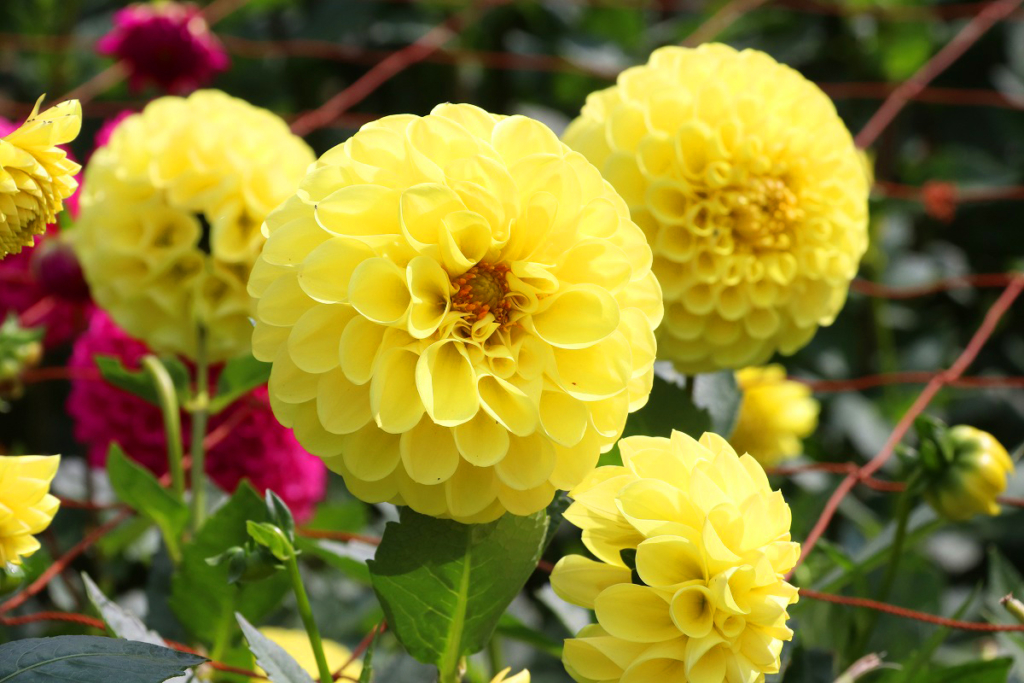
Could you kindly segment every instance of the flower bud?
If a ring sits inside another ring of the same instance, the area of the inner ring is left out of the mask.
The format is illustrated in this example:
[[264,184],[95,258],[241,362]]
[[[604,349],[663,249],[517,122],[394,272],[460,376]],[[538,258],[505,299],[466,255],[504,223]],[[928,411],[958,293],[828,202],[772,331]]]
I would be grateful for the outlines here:
[[1006,489],[1008,476],[1014,471],[1014,465],[1006,450],[991,434],[966,425],[960,425],[948,429],[948,442],[953,450],[950,461],[942,472],[932,478],[925,492],[925,497],[939,514],[953,521],[961,521],[969,519],[977,514],[999,515],[1000,509],[996,498]]

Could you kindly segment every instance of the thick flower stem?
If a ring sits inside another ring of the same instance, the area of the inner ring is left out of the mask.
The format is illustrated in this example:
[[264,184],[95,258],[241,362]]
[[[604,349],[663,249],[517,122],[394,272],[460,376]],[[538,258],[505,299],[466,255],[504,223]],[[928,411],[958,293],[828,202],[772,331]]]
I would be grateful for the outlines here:
[[183,465],[183,451],[180,412],[177,394],[172,378],[158,358],[152,355],[147,355],[142,360],[142,365],[153,379],[156,388],[164,423],[167,445],[168,465],[172,480],[172,490],[179,499],[183,499],[185,488],[185,479]]
[[309,638],[317,662],[320,678],[320,683],[332,683],[333,675],[328,665],[323,649],[322,641],[314,618],[309,600],[303,584],[295,552],[292,550],[286,563],[296,598],[298,609]]
[[501,645],[500,636],[494,634],[488,644],[487,651],[491,677],[495,677],[504,668],[503,663],[504,659]]
[[[890,546],[890,559],[885,572],[874,599],[878,602],[886,602],[896,578],[903,551],[910,514],[915,500],[919,495],[918,485],[922,478],[921,470],[917,470],[907,479],[906,488],[899,497],[895,514],[896,526],[892,542]],[[848,654],[852,657],[860,657],[864,652],[876,624],[879,612],[871,611],[863,629],[859,633],[853,650]]]
[[190,452],[192,460],[191,474],[193,512],[192,517],[193,531],[198,531],[202,526],[206,512],[206,489],[204,440],[206,435],[209,409],[209,370],[206,343],[206,328],[200,324],[197,328],[197,340],[195,360],[196,368],[196,385],[190,408],[192,420],[191,447]]

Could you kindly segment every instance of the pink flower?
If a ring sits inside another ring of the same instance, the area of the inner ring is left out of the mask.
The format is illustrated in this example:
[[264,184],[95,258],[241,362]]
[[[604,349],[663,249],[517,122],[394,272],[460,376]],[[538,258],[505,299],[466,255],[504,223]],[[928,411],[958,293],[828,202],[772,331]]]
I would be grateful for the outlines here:
[[139,89],[148,81],[171,93],[180,94],[186,93],[210,82],[216,74],[229,68],[229,59],[222,45],[211,32],[199,9],[191,3],[164,2],[156,4],[133,4],[114,13],[114,29],[98,41],[97,48],[101,54],[115,57],[126,62],[129,68],[130,83],[133,89]]
[[[289,505],[297,519],[303,520],[312,515],[315,504],[325,496],[326,469],[321,459],[306,452],[290,432],[274,419],[265,387],[260,387],[211,419],[208,439],[212,441],[207,454],[207,473],[218,486],[231,493],[243,479],[248,479],[258,491],[273,490]],[[117,441],[128,455],[159,476],[168,470],[163,423],[158,408],[101,380],[81,378],[73,381],[66,407],[73,420],[76,440],[88,447],[89,462],[95,467],[104,467],[109,444]],[[76,342],[68,366],[73,369],[96,368],[93,358],[96,354],[117,356],[129,369],[139,369],[140,358],[150,351],[143,343],[130,337],[114,324],[107,314],[97,310],[91,319],[88,330]],[[183,442],[188,443],[190,428],[188,414],[182,413]],[[220,368],[213,368],[211,381],[215,384]]]

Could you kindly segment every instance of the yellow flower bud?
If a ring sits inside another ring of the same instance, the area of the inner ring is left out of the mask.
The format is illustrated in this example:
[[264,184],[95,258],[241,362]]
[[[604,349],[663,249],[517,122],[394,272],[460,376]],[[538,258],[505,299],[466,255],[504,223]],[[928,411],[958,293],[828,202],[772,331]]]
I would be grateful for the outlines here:
[[268,212],[293,193],[314,155],[277,115],[217,91],[196,91],[187,98],[163,97],[148,104],[141,114],[129,116],[116,127],[108,144],[95,151],[86,171],[79,220],[73,235],[83,271],[96,300],[124,330],[159,352],[195,357],[197,323],[207,328],[208,356],[213,363],[248,353],[251,339],[250,303],[245,284],[264,241],[260,227]]
[[496,676],[492,679],[490,683],[530,683],[530,673],[525,669],[518,673],[510,677],[507,677],[511,669],[510,667],[503,670]]
[[791,513],[780,491],[772,491],[763,469],[751,455],[739,456],[723,438],[707,432],[699,441],[674,431],[671,438],[633,436],[618,442],[624,465],[597,469],[569,494],[574,500],[564,517],[582,529],[583,542],[598,560],[577,556],[562,558],[550,577],[554,592],[567,601],[595,611],[598,623],[587,627],[566,642],[562,661],[572,677],[581,683],[625,681],[632,683],[754,681],[779,670],[782,642],[791,638],[786,608],[798,599],[797,590],[783,579],[799,557],[799,545],[790,540]]
[[654,333],[662,314],[660,287],[650,269],[651,251],[621,199],[581,155],[570,150],[543,124],[521,116],[497,117],[469,104],[444,104],[427,116],[393,115],[367,125],[346,142],[324,154],[302,182],[299,191],[266,219],[267,242],[250,278],[249,291],[258,300],[252,352],[273,367],[268,385],[275,414],[310,452],[322,456],[359,499],[408,505],[420,513],[467,522],[491,521],[506,511],[526,515],[546,507],[556,490],[574,487],[621,434],[628,413],[645,404],[653,382]]
[[991,434],[967,425],[959,425],[949,429],[949,438],[953,448],[953,459],[939,477],[931,481],[924,496],[938,513],[954,521],[964,521],[978,514],[998,515],[1000,511],[997,498],[1007,488],[1007,478],[1015,472],[1014,464],[1006,450]]
[[35,236],[43,234],[47,225],[55,222],[57,214],[63,210],[63,201],[73,194],[78,185],[74,177],[80,169],[79,165],[67,158],[67,153],[57,146],[75,140],[81,128],[81,107],[78,100],[66,101],[39,113],[42,96],[22,126],[0,139],[0,259],[9,254],[19,254],[23,247],[32,247]]
[[802,439],[812,434],[817,425],[819,405],[806,385],[786,379],[785,369],[780,365],[744,368],[736,373],[737,382],[743,391],[742,402],[735,426],[729,440],[738,453],[750,453],[763,467],[771,467],[786,459],[799,455],[802,451]]
[[808,343],[820,325],[830,325],[845,302],[848,289],[867,246],[867,205],[869,186],[862,159],[828,96],[797,72],[752,49],[739,52],[722,44],[707,44],[694,49],[667,47],[655,51],[647,64],[621,72],[615,86],[592,94],[563,137],[568,145],[584,154],[620,193],[654,249],[654,271],[664,289],[666,321],[658,330],[659,356],[669,359],[685,374],[763,364],[776,350],[789,355]]
[[50,485],[57,471],[61,456],[0,456],[0,567],[9,562],[20,566],[23,558],[31,555],[41,547],[35,536],[45,530],[51,523],[59,507],[59,500],[49,493]]
[[[307,633],[303,630],[288,629],[276,627],[263,627],[258,630],[263,635],[286,651],[312,678],[318,679],[319,675],[318,665]],[[362,662],[358,660],[353,661],[347,666],[352,654],[349,649],[334,641],[323,639],[322,644],[328,667],[332,671],[337,671],[344,666],[343,674],[353,680],[358,679],[362,671]],[[252,678],[253,683],[264,683],[263,679]],[[257,668],[258,673],[265,673],[261,668]]]

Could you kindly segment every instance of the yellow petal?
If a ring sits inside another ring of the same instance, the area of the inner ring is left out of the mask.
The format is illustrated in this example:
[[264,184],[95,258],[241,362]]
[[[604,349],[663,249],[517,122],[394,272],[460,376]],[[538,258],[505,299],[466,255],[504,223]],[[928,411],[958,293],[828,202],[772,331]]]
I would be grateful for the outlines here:
[[352,307],[340,305],[322,305],[313,307],[304,313],[295,324],[288,337],[289,354],[298,368],[311,373],[322,373],[337,367],[339,363],[339,343],[346,325],[356,314]]
[[460,456],[450,428],[440,426],[425,416],[412,430],[401,435],[401,455],[405,470],[413,481],[425,485],[434,485],[444,482],[454,474],[460,461]]
[[534,315],[532,321],[538,335],[553,346],[570,349],[578,349],[588,347],[608,337],[619,326],[619,307],[614,298],[605,290],[595,285],[584,284],[565,289],[546,300],[543,309]]
[[555,593],[565,601],[589,609],[593,609],[597,596],[604,590],[612,585],[631,583],[631,571],[625,567],[618,567],[577,555],[569,555],[560,559],[551,574],[551,586]]
[[656,643],[677,637],[680,633],[670,617],[668,603],[651,588],[637,585],[624,583],[611,586],[600,593],[595,600],[595,610],[599,624],[610,634],[631,642],[644,643]]
[[356,432],[345,437],[342,455],[346,469],[355,477],[366,482],[378,481],[394,472],[400,460],[400,436],[387,433],[371,423]]
[[407,285],[405,272],[387,258],[371,258],[360,263],[352,273],[348,292],[350,303],[367,319],[382,324],[393,324],[404,317],[411,303],[411,296]]
[[319,377],[316,401],[318,418],[324,429],[335,434],[349,434],[365,426],[372,417],[370,409],[369,384],[356,385],[349,381],[340,369],[335,368]]
[[420,420],[424,412],[424,407],[416,390],[416,369],[419,358],[415,353],[402,349],[392,349],[381,356],[370,384],[370,396],[371,410],[380,428],[393,434],[400,434],[414,427]]
[[494,502],[497,495],[498,482],[491,468],[476,467],[462,460],[455,474],[445,482],[445,490],[449,509],[453,518],[457,520],[469,517],[482,511]]
[[500,480],[512,489],[521,490],[531,489],[546,483],[555,466],[556,458],[553,445],[541,435],[535,434],[526,437],[512,437],[506,456],[494,466],[495,472]]
[[500,461],[506,455],[510,441],[510,437],[507,429],[485,411],[479,411],[472,419],[455,427],[453,431],[458,448],[462,456],[468,462],[479,467],[489,467]]
[[415,370],[416,385],[424,407],[432,419],[439,424],[450,427],[464,423],[471,419],[479,410],[480,402],[475,372],[462,343],[457,340],[449,339],[432,344],[420,357]]
[[374,251],[364,243],[354,239],[343,237],[333,237],[310,251],[303,260],[298,272],[298,282],[305,293],[315,300],[326,303],[348,302],[350,281],[355,270],[359,265],[375,256]]
[[408,285],[411,297],[411,307],[408,322],[408,331],[414,337],[420,339],[428,337],[435,332],[450,309],[450,299],[452,286],[448,275],[435,260],[426,256],[418,256],[411,261],[407,268]]

